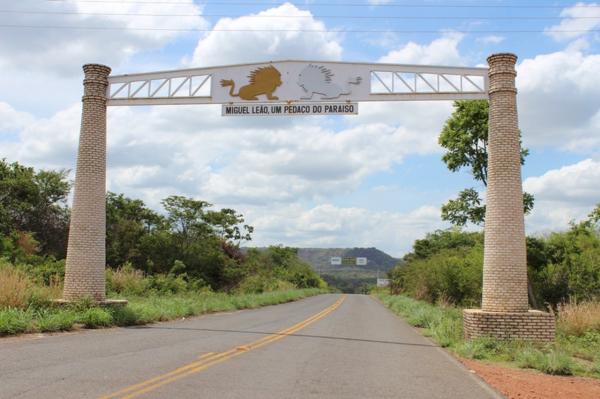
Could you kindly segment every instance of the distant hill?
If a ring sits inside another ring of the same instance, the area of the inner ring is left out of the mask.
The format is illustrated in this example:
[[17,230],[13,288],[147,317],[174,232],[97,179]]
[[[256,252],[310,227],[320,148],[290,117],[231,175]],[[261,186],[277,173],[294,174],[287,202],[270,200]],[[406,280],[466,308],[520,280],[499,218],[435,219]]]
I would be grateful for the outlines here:
[[[377,277],[385,278],[388,271],[402,261],[393,257],[376,248],[298,248],[298,256],[303,260],[311,265],[330,286],[336,288],[345,293],[367,293],[369,288],[373,286],[376,282]],[[330,259],[337,256],[342,257],[367,257],[367,265],[363,266],[335,265],[330,265]],[[242,248],[243,252],[250,248]],[[260,250],[265,248],[255,248]]]
[[[317,270],[326,272],[336,270],[354,269],[386,272],[393,268],[399,261],[399,260],[376,248],[298,248],[298,256],[312,265]],[[367,257],[367,266],[332,266],[329,259],[336,256],[343,257]]]

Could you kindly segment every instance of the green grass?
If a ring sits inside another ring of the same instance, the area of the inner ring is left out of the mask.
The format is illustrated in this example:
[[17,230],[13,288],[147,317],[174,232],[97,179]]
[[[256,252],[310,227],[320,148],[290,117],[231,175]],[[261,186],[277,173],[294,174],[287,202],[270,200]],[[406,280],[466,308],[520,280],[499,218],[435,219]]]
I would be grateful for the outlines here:
[[7,309],[0,311],[0,335],[9,335],[18,334],[26,332],[32,323],[33,317],[31,312],[27,312],[17,309],[11,308],[7,308]]
[[36,328],[41,332],[47,332],[66,331],[71,329],[78,318],[75,312],[68,310],[63,310],[59,309],[57,310],[46,310],[38,312],[37,317],[32,318],[32,322],[35,321]]
[[490,338],[481,338],[468,341],[463,340],[462,317],[462,310],[451,306],[437,306],[400,295],[391,295],[382,291],[375,291],[374,295],[395,313],[401,316],[412,326],[422,328],[425,335],[430,337],[441,346],[465,358],[503,363],[513,367],[535,369],[547,374],[556,375],[576,375],[600,378],[600,331],[587,331],[580,335],[570,335],[559,329],[555,343],[535,343],[524,341],[503,341]]
[[269,305],[279,304],[327,292],[320,289],[296,289],[292,290],[269,292],[258,294],[252,294],[230,295],[222,293],[207,292],[162,296],[136,297],[129,298],[128,306],[119,306],[108,308],[95,307],[90,301],[84,301],[75,304],[23,310],[12,308],[0,309],[0,336],[19,334],[29,332],[50,332],[71,330],[77,325],[82,325],[87,328],[100,328],[114,326],[140,325],[158,321],[163,321],[215,312],[254,308]]

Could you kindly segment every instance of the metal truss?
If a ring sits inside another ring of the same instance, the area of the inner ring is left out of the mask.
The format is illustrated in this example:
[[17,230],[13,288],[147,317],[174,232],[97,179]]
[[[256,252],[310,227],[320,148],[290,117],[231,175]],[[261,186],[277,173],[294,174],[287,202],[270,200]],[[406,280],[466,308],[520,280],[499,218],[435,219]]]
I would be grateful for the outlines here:
[[488,68],[447,67],[412,65],[303,61],[281,61],[251,64],[122,75],[109,77],[109,87],[107,91],[108,105],[155,105],[178,104],[219,104],[241,102],[247,102],[231,96],[220,84],[221,80],[236,77],[237,89],[245,82],[250,71],[270,64],[282,73],[283,85],[277,89],[278,102],[303,102],[301,89],[296,84],[298,72],[310,64],[322,66],[330,70],[336,82],[342,84],[349,77],[359,77],[362,83],[352,86],[352,93],[338,98],[342,101],[398,101],[487,99],[489,87]]
[[191,71],[174,72],[128,75],[109,77],[108,100],[108,105],[153,105],[199,103],[211,103],[211,74],[189,70]]
[[471,98],[487,98],[488,86],[487,71],[474,70],[454,71],[411,71],[403,67],[404,71],[385,70],[371,72],[371,81],[370,94],[376,96],[380,95],[404,96],[409,100],[428,99],[437,99],[459,95]]

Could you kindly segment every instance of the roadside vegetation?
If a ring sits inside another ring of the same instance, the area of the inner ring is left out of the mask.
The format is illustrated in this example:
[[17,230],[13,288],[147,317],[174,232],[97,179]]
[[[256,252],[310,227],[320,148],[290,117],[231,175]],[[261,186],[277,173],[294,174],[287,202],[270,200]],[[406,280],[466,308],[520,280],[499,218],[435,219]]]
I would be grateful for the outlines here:
[[147,207],[142,201],[111,193],[107,194],[107,297],[112,298],[126,298],[130,303],[123,307],[99,308],[87,299],[67,306],[58,306],[52,301],[61,297],[62,291],[70,209],[66,200],[70,187],[66,171],[38,171],[17,163],[9,164],[0,159],[0,336],[27,332],[68,330],[79,327],[95,328],[116,325],[133,325],[218,311],[226,311],[280,303],[327,291],[327,284],[298,256],[295,248],[271,247],[261,250],[241,251],[240,244],[250,240],[253,228],[245,223],[242,215],[232,209],[214,210],[208,202],[180,196],[169,196],[162,201],[164,212],[159,213]]
[[[423,333],[441,346],[464,358],[498,362],[514,367],[535,369],[547,374],[556,375],[574,375],[600,378],[600,331],[597,324],[599,320],[598,305],[594,304],[596,313],[590,313],[590,305],[567,305],[570,310],[558,314],[557,325],[557,340],[553,343],[535,343],[524,341],[504,341],[488,338],[482,338],[465,341],[463,337],[462,309],[448,304],[432,304],[402,295],[393,295],[382,289],[373,293],[389,308],[395,313],[401,316],[411,325],[422,329]],[[574,329],[579,333],[573,334]]]
[[528,270],[530,285],[530,307],[555,313],[557,321],[557,340],[550,344],[537,344],[520,341],[503,341],[488,339],[463,340],[462,319],[462,308],[480,307],[482,284],[483,256],[483,233],[462,231],[455,229],[434,232],[415,242],[412,251],[404,257],[403,262],[388,273],[391,280],[389,289],[375,292],[383,303],[414,326],[419,327],[439,344],[466,358],[501,362],[518,367],[536,369],[549,374],[592,376],[600,379],[600,204],[592,211],[587,219],[571,225],[567,231],[553,233],[543,237],[527,237]]
[[[531,236],[526,238],[530,307],[551,312],[557,317],[557,338],[555,343],[540,344],[518,341],[501,341],[493,339],[477,339],[467,342],[463,340],[462,319],[462,308],[480,308],[482,288],[484,233],[480,231],[464,231],[463,226],[483,226],[485,222],[485,203],[477,189],[468,187],[441,207],[441,217],[455,226],[451,229],[435,231],[416,241],[412,249],[388,275],[391,281],[389,290],[374,292],[392,310],[405,318],[412,325],[420,328],[442,346],[466,358],[497,361],[524,368],[533,368],[549,374],[568,375],[574,374],[600,378],[600,203],[583,221],[573,222],[562,231],[540,236]],[[445,150],[442,159],[450,171],[468,170],[483,190],[487,184],[488,103],[484,101],[459,101],[454,104],[455,110],[440,133],[439,143]],[[534,196],[524,193],[523,203],[526,214],[534,207]],[[521,148],[521,163],[525,162],[529,150]]]
[[[24,333],[65,331],[81,328],[94,328],[137,325],[199,315],[207,313],[238,310],[278,304],[328,292],[324,283],[319,282],[316,286],[299,288],[284,276],[250,279],[229,291],[216,291],[196,281],[189,281],[180,275],[172,274],[147,275],[128,264],[116,270],[108,269],[106,273],[108,298],[126,298],[129,303],[125,306],[98,307],[89,299],[66,305],[55,304],[53,300],[61,297],[62,287],[63,262],[46,263],[40,268],[22,264],[15,265],[0,259],[0,336]],[[272,248],[249,256],[265,259],[287,251],[290,257],[295,253],[292,249]],[[43,283],[49,275],[50,284]],[[286,266],[278,265],[284,271]]]
[[[571,309],[575,303],[592,314],[597,311],[600,298],[600,207],[599,204],[586,219],[577,223],[573,222],[568,230],[539,237],[527,237],[527,257],[530,286],[530,305],[535,308],[561,313]],[[432,303],[445,303],[465,307],[478,307],[481,299],[483,260],[483,232],[467,232],[455,229],[437,231],[414,243],[413,250],[404,257],[403,262],[388,273],[391,280],[391,293],[400,293]]]

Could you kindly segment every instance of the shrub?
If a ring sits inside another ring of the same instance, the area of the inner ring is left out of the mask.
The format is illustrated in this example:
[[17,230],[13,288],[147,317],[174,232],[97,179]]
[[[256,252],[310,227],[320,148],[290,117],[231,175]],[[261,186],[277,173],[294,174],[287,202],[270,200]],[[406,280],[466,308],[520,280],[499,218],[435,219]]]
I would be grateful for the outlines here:
[[600,359],[599,359],[592,365],[591,370],[592,372],[600,375]]
[[558,314],[557,325],[560,330],[567,335],[572,335],[581,336],[587,331],[596,331],[600,332],[600,302],[584,302],[580,303],[570,302],[558,306]]
[[0,264],[0,308],[18,308],[22,309],[27,307],[31,289],[33,288],[33,284],[28,276],[23,272],[7,264]]
[[134,269],[131,263],[127,263],[115,270],[107,269],[106,276],[107,290],[118,294],[133,295],[143,295],[149,286],[149,279],[144,278],[144,274],[142,271]]
[[404,293],[417,299],[435,303],[441,300],[455,305],[477,305],[481,297],[481,291],[483,256],[483,250],[481,245],[477,244],[474,248],[462,248],[442,249],[426,258],[409,257],[409,261],[396,267],[390,274],[393,290]]
[[10,335],[22,333],[28,330],[32,320],[32,314],[23,310],[14,308],[9,308],[0,310],[0,335]]
[[537,349],[533,348],[528,348],[516,355],[516,361],[519,367],[524,368],[530,368],[540,370],[544,369],[545,360],[545,356],[542,352]]
[[183,293],[187,291],[189,287],[186,281],[183,276],[176,276],[172,274],[158,274],[153,276],[149,277],[149,286],[153,289],[162,294],[172,294]]
[[111,313],[105,309],[92,307],[83,311],[82,313],[78,315],[77,320],[80,323],[84,324],[88,328],[98,328],[105,327],[109,326],[113,324],[113,319]]
[[18,266],[27,273],[37,284],[50,286],[51,285],[61,285],[64,280],[65,266],[65,260],[56,260],[51,257],[42,259],[39,263],[20,265]]
[[121,326],[127,326],[140,324],[140,318],[138,314],[129,306],[115,306],[110,309],[111,314],[114,324]]
[[265,291],[265,277],[259,275],[247,276],[242,282],[241,282],[236,291],[240,293],[261,293]]
[[445,315],[445,317],[441,317],[435,320],[430,326],[431,336],[440,346],[445,347],[452,346],[461,341],[463,336],[462,319],[449,316],[450,315]]
[[546,354],[545,359],[540,370],[547,374],[556,375],[573,375],[573,370],[575,365],[571,357],[567,354],[563,352],[555,350],[551,350],[550,353]]
[[56,312],[43,312],[39,314],[36,319],[36,324],[39,331],[44,332],[65,331],[71,329],[77,318],[73,312],[64,310],[60,310]]

